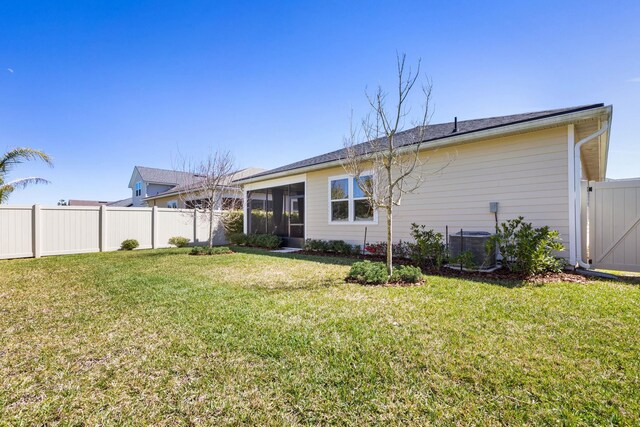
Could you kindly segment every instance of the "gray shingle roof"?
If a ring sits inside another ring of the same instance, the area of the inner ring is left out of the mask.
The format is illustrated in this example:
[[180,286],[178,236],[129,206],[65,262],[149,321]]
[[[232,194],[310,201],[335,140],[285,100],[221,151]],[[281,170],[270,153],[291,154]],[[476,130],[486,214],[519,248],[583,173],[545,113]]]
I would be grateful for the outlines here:
[[[427,128],[423,142],[427,148],[429,142],[433,142],[455,136],[531,121],[590,109],[604,107],[603,103],[582,106],[503,116],[461,121],[458,121],[458,132],[453,132],[454,122],[438,124],[430,124]],[[278,173],[335,161],[345,158],[345,148],[330,152],[253,175],[252,177],[260,177]],[[395,134],[395,143],[397,147],[413,145],[417,143],[418,127]],[[356,151],[364,152],[371,147],[371,142],[366,142],[356,146]]]
[[122,207],[131,207],[133,203],[133,199],[131,198],[127,198],[125,199],[124,199],[108,203],[107,206]]
[[198,176],[188,172],[185,172],[146,167],[142,166],[136,166],[137,169],[143,181],[151,183],[168,184],[179,185],[193,182],[193,179]]
[[[184,183],[177,185],[166,191],[147,198],[148,199],[158,198],[161,197],[176,193],[183,193],[198,187],[197,186],[197,182],[199,179],[196,174],[195,178],[191,179]],[[236,186],[235,184],[232,184],[233,181],[243,179],[265,171],[266,169],[251,167],[249,168],[242,169],[229,175],[225,185]]]

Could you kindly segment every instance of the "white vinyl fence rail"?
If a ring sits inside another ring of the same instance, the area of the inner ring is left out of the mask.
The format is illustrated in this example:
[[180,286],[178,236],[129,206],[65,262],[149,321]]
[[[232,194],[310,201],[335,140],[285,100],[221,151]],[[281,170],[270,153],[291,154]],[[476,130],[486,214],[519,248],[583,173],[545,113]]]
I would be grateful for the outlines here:
[[[130,239],[137,239],[141,249],[170,247],[167,240],[175,235],[185,237],[195,244],[207,244],[209,235],[209,217],[208,212],[184,209],[176,209],[152,207],[146,208],[63,206],[0,206],[0,259],[35,257],[55,255],[110,251],[118,250],[123,240]],[[214,211],[214,244],[225,244],[224,231],[221,222],[221,211]]]

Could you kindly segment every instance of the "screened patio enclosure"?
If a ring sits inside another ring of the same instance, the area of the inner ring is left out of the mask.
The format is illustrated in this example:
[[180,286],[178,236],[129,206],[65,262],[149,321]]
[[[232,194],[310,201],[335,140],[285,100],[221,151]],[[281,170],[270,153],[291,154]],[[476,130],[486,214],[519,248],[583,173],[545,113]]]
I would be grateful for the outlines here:
[[248,232],[256,234],[275,234],[283,239],[283,246],[290,247],[303,247],[305,232],[304,226],[305,196],[305,183],[300,183],[286,185],[250,191],[247,192],[247,202]]

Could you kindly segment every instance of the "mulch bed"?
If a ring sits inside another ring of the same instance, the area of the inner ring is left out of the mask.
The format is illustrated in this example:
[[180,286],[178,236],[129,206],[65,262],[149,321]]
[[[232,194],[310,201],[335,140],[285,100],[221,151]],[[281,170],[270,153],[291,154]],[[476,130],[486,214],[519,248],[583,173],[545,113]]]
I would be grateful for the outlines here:
[[[423,269],[424,274],[448,277],[454,277],[481,280],[480,279],[502,281],[518,281],[536,284],[541,284],[557,282],[584,283],[588,283],[590,278],[575,272],[547,273],[539,275],[529,276],[511,272],[505,268],[501,268],[492,272],[462,271],[444,267],[439,270],[435,269]],[[345,255],[334,253],[302,250],[295,253],[305,255],[329,257],[333,257],[386,262],[385,258],[381,256],[365,255]],[[416,286],[424,283],[389,283],[382,285],[373,285],[376,286]],[[400,265],[411,265],[411,260],[405,259],[395,259],[393,264]]]

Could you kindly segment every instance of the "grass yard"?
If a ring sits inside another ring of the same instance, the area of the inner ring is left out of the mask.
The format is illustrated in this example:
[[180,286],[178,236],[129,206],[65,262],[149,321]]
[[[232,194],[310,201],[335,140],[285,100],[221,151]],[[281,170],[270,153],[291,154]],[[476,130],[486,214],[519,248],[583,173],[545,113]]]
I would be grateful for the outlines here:
[[203,424],[296,425],[319,424],[370,425],[501,425],[505,424],[640,425],[640,286],[632,284],[597,281],[586,284],[565,283],[521,286],[431,277],[423,287],[367,287],[344,283],[348,260],[270,254],[256,250],[217,256],[187,256],[189,249],[119,252],[8,261],[0,261],[0,425],[63,424],[199,425]]

